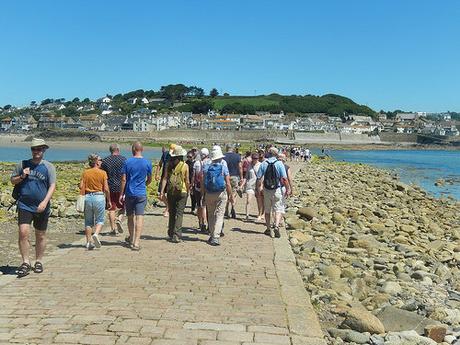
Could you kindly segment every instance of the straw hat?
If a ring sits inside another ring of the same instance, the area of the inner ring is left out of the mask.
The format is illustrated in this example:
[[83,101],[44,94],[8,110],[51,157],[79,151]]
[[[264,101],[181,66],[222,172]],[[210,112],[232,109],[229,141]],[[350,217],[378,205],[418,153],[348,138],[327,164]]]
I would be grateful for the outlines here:
[[176,147],[176,144],[172,143],[171,145],[170,143],[169,150],[170,155],[171,155]]
[[216,145],[217,146],[213,146],[213,148],[211,152],[210,157],[212,161],[220,159],[225,157],[222,152],[222,151],[221,147]]
[[170,152],[171,157],[176,157],[183,156],[187,155],[187,151],[180,146],[179,145],[175,145],[175,147],[171,154]]
[[43,147],[47,149],[50,147],[46,144],[46,143],[44,139],[38,138],[33,138],[31,144],[30,148],[37,147]]

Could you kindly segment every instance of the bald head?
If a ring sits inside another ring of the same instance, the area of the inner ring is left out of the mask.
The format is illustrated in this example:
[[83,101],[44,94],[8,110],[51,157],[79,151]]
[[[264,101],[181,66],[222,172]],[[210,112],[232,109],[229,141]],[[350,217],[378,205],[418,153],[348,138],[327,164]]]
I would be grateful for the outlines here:
[[132,151],[133,155],[140,154],[138,153],[142,153],[143,149],[142,143],[139,141],[137,141],[132,144]]

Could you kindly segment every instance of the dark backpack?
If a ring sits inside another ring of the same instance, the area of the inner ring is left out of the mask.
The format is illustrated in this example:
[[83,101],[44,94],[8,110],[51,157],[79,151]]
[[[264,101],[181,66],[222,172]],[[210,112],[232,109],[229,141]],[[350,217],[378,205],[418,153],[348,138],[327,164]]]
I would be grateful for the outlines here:
[[275,190],[278,188],[279,182],[279,178],[278,173],[275,166],[276,161],[272,162],[267,162],[268,164],[267,168],[264,174],[264,179],[263,184],[265,189],[270,190]]
[[[24,181],[21,181],[21,182],[15,185],[14,185],[13,189],[12,194],[13,199],[17,201],[20,197],[20,193],[22,188],[22,185]],[[24,169],[24,166],[26,161],[23,160],[22,163],[22,169]]]
[[221,192],[225,190],[225,181],[223,173],[223,168],[222,164],[212,163],[206,172],[204,180],[204,185],[206,192],[213,193]]

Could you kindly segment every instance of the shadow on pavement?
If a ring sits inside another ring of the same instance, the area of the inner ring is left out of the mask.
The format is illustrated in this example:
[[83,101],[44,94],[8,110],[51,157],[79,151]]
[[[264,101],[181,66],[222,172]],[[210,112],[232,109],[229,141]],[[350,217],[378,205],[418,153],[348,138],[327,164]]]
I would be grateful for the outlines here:
[[1,271],[3,275],[17,275],[16,271],[18,270],[18,266],[12,266],[6,265],[8,266],[0,266],[0,273]]
[[234,227],[236,228],[232,228],[231,231],[236,232],[251,234],[264,235],[263,232],[251,230],[249,230],[238,228]]

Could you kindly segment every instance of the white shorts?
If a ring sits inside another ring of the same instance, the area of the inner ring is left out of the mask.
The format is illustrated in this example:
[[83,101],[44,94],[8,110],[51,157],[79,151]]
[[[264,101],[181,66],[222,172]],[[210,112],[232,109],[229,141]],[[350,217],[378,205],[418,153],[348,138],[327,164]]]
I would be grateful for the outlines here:
[[277,188],[276,190],[272,190],[264,189],[263,193],[264,199],[264,203],[265,213],[275,212],[278,213],[285,213],[285,208],[284,195],[281,188]]

